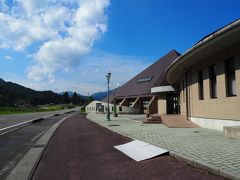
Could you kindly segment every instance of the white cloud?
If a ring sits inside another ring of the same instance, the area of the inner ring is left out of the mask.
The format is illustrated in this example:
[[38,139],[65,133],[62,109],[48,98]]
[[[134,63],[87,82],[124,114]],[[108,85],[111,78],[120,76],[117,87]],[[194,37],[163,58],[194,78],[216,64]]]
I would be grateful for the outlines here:
[[[151,64],[148,59],[143,57],[133,56],[129,56],[102,52],[94,52],[89,55],[86,59],[86,65],[83,67],[81,66],[73,73],[76,79],[75,82],[81,85],[82,83],[86,85],[85,88],[81,87],[82,92],[87,93],[86,90],[87,88],[90,94],[95,92],[102,91],[106,91],[107,84],[106,75],[109,71],[112,73],[110,83],[110,89],[114,89],[122,85],[128,81],[143,70]],[[78,72],[85,72],[79,74]]]
[[[86,61],[84,66],[80,66],[68,72],[68,76],[65,76],[64,72],[59,73],[52,81],[43,81],[40,83],[36,81],[42,80],[33,73],[31,75],[35,79],[33,80],[21,79],[17,77],[12,77],[5,80],[7,80],[18,83],[36,90],[52,90],[56,92],[69,91],[75,91],[81,94],[85,95],[92,94],[96,92],[105,91],[107,90],[107,86],[106,73],[110,70],[112,74],[110,82],[110,89],[113,89],[122,85],[143,70],[151,64],[148,59],[142,57],[121,55],[103,52],[95,51],[86,57]],[[39,70],[37,65],[31,72],[35,72],[38,74],[37,70],[38,71],[42,72],[42,69]],[[42,77],[51,79],[54,77]]]
[[7,60],[11,60],[15,59],[11,56],[7,55],[3,57],[5,58],[3,59]]
[[28,69],[28,77],[36,81],[47,80],[52,81],[54,73],[61,70],[66,71],[70,68],[76,67],[84,55],[90,52],[94,42],[107,30],[107,20],[106,9],[109,5],[109,0],[64,0],[60,1],[56,0],[13,0],[12,6],[9,6],[4,0],[0,0],[0,48],[6,48],[13,49],[17,51],[29,51],[29,47],[34,46],[37,50],[30,53],[37,63]]
[[[146,68],[149,64],[146,58],[140,57],[115,54],[99,51],[93,49],[94,42],[100,38],[107,30],[107,18],[106,9],[109,5],[109,0],[17,0],[13,0],[14,6],[10,7],[7,5],[6,0],[0,0],[0,48],[6,48],[24,52],[32,65],[27,70],[27,75],[28,79],[23,78],[19,79],[16,77],[9,80],[37,90],[52,90],[56,92],[69,90],[78,92],[85,95],[100,91],[106,91],[106,73],[111,70],[112,74],[110,88],[112,89],[121,85]],[[33,64],[30,59],[34,59]]]
[[[122,85],[128,81],[143,70],[150,65],[149,60],[143,57],[133,56],[122,55],[103,52],[97,52],[93,53],[86,57],[87,63],[85,67],[80,66],[76,71],[79,72],[83,72],[84,67],[84,74],[79,74],[75,83],[79,84],[81,92],[85,93],[89,92],[90,94],[101,91],[106,91],[107,85],[106,75],[109,71],[112,73],[110,81],[110,89],[114,89]],[[84,87],[80,86],[84,84]]]

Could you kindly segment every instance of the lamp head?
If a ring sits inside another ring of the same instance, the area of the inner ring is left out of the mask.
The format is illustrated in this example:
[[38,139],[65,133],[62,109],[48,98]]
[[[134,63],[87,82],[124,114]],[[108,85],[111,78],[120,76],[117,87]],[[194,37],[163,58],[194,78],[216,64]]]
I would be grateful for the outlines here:
[[108,72],[106,76],[107,80],[110,80],[111,74],[111,72]]

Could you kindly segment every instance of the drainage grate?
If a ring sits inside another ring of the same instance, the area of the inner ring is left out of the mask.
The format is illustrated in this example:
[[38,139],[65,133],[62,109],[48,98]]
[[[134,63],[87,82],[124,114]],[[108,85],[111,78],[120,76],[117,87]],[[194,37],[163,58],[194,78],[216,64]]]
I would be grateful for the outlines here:
[[109,126],[109,127],[116,126],[121,126],[117,124],[112,124],[110,125]]
[[198,131],[192,131],[195,133],[201,133]]
[[31,148],[42,148],[46,146],[43,144],[37,144],[39,145],[35,145]]

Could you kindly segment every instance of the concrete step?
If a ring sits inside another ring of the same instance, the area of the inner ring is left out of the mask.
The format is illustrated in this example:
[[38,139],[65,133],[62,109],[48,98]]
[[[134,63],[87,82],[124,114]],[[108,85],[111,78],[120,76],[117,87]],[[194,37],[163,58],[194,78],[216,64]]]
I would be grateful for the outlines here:
[[224,137],[232,138],[236,139],[240,139],[240,126],[224,126],[223,129]]
[[162,121],[143,121],[144,124],[162,124]]
[[161,116],[157,114],[154,114],[152,115],[146,119],[143,123],[147,124],[156,123],[162,123]]

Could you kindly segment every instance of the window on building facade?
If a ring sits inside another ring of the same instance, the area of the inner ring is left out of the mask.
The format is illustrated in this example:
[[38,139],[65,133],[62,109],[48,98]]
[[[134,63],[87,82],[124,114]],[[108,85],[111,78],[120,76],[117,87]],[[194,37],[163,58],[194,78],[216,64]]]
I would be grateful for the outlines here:
[[215,64],[210,66],[209,67],[209,75],[210,91],[210,98],[217,98],[217,83],[216,70],[216,66]]
[[226,88],[227,96],[236,96],[236,85],[235,68],[235,62],[234,58],[229,59],[225,60],[225,68],[226,84]]
[[203,79],[203,72],[204,71],[200,70],[198,72],[198,84],[199,96],[199,100],[203,100],[204,98],[204,94]]
[[152,80],[153,76],[147,76],[149,77],[144,77],[138,80],[138,83],[141,83],[151,81],[151,78]]
[[143,107],[144,110],[148,108],[147,107],[149,103],[149,101],[148,100],[144,100],[142,101]]
[[120,105],[119,107],[119,111],[122,111],[122,107]]
[[130,107],[132,107],[134,102],[132,101],[130,101],[129,104]]

